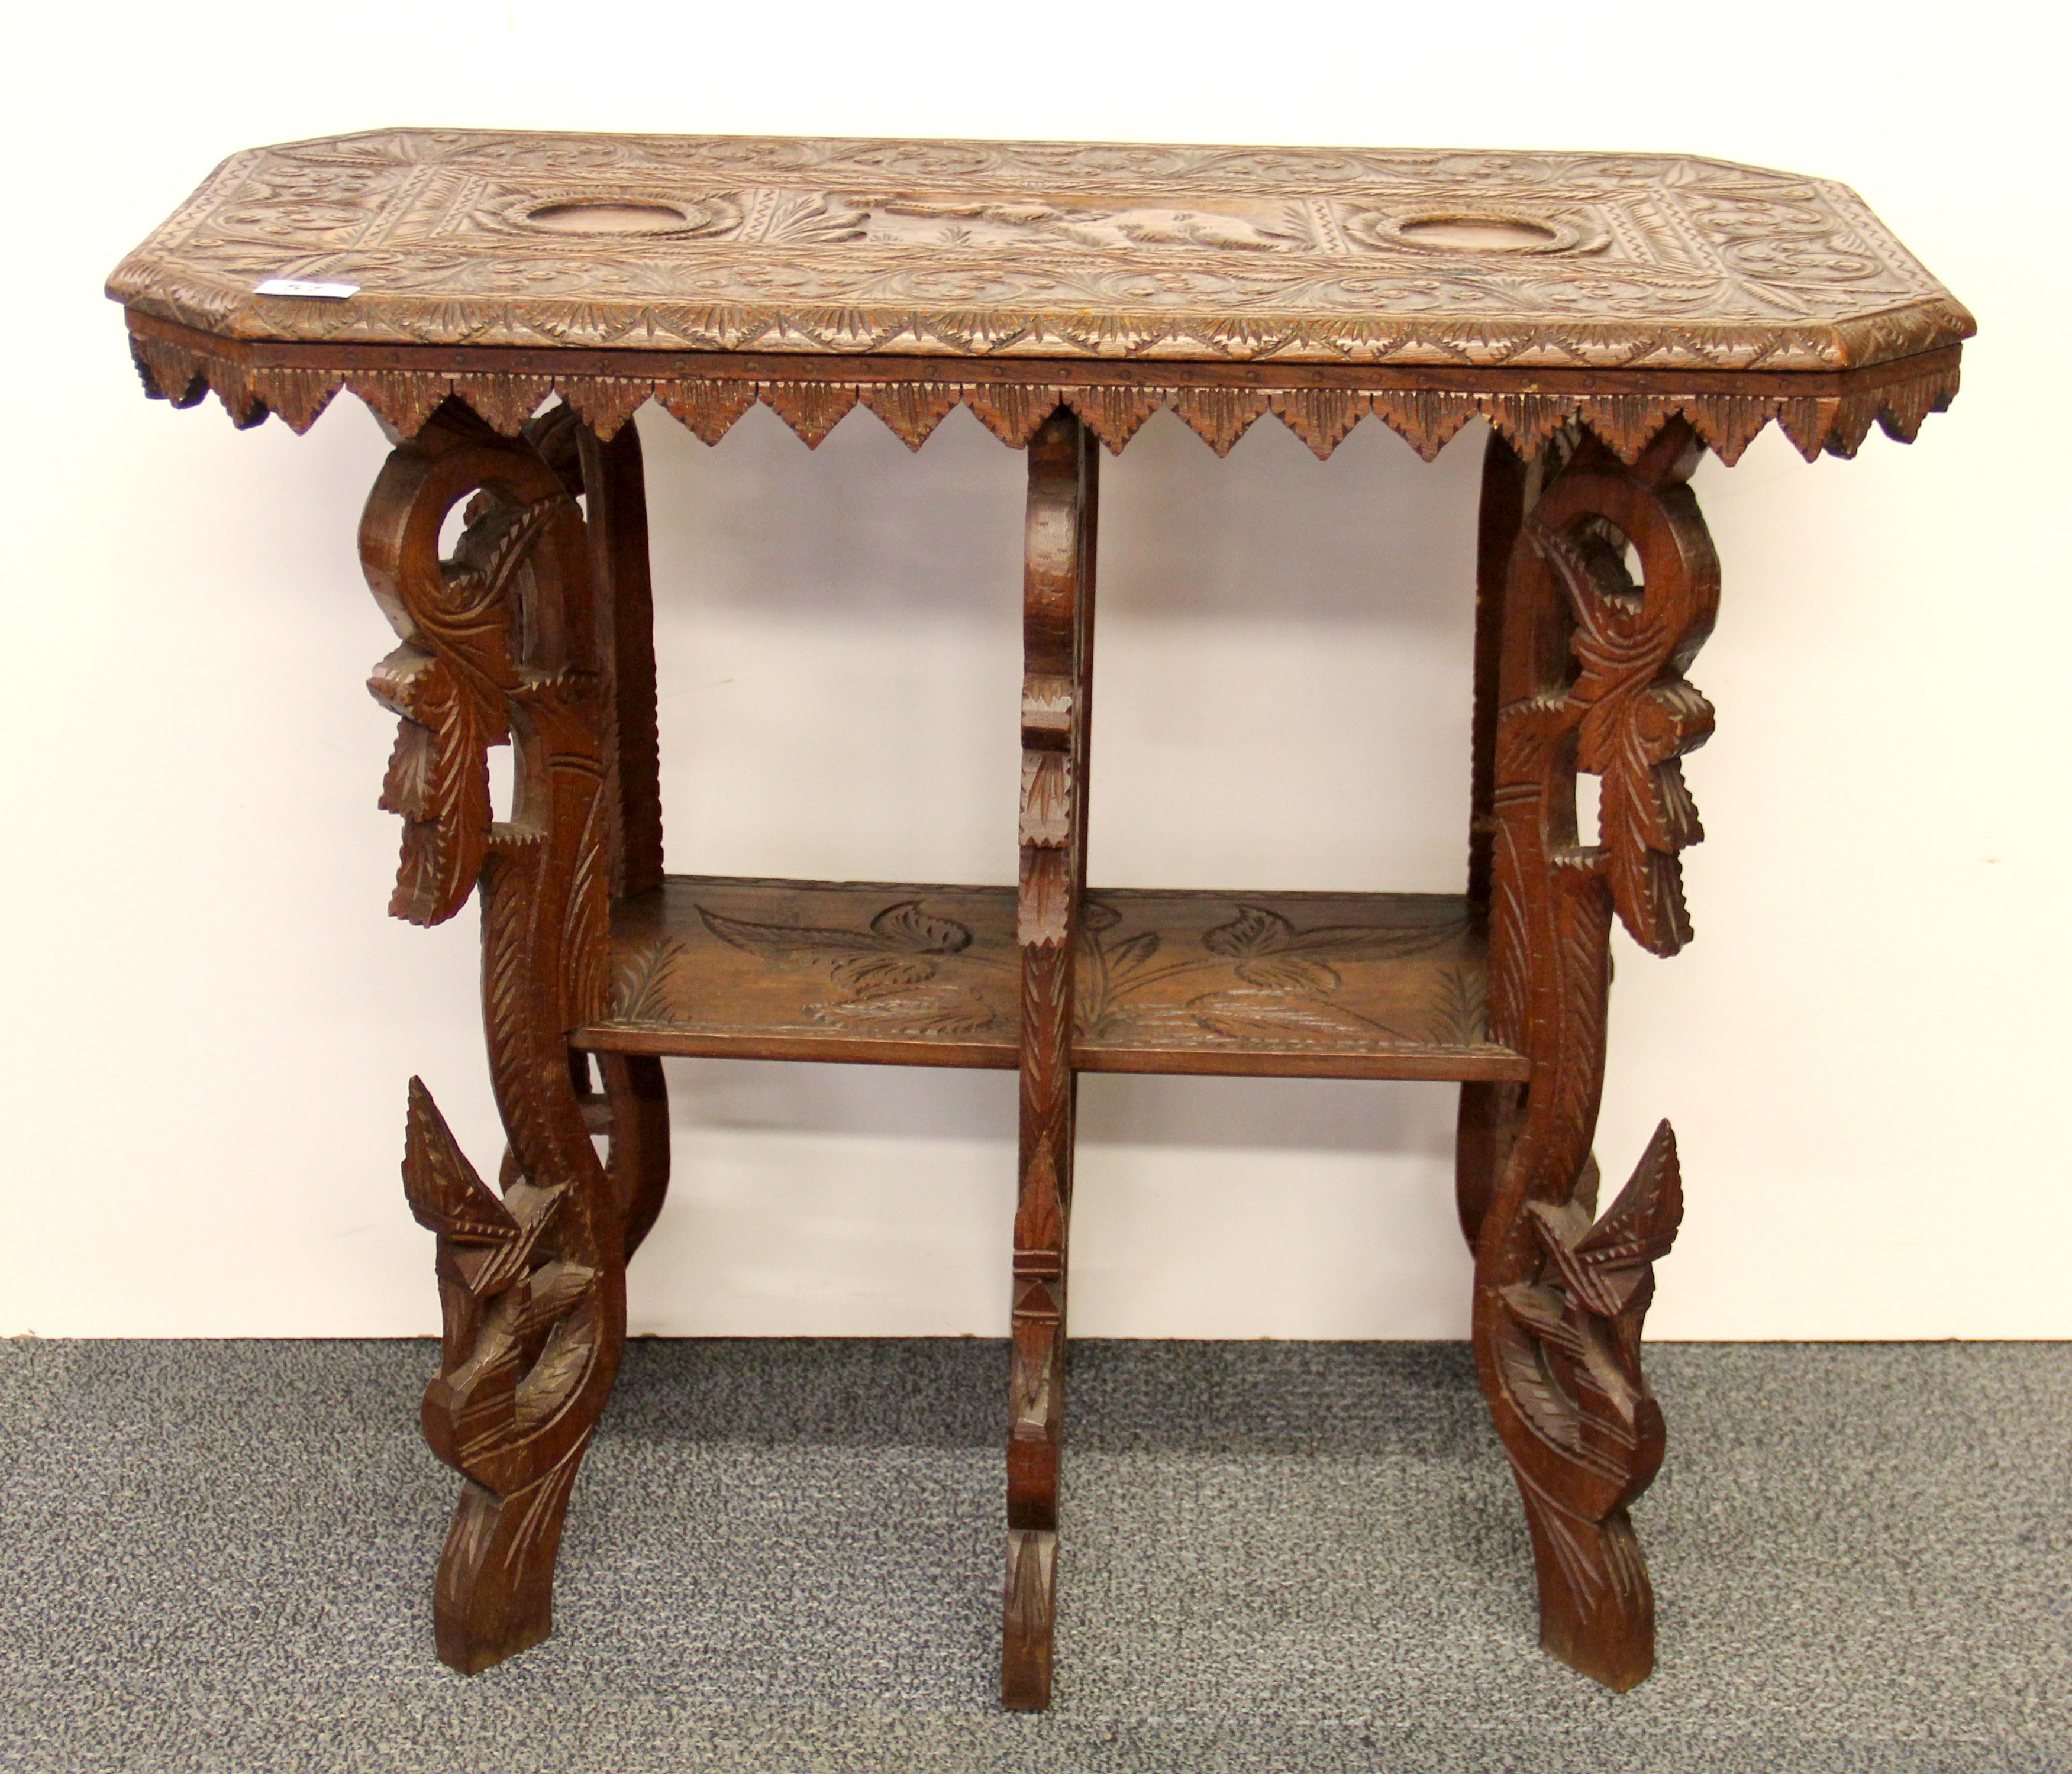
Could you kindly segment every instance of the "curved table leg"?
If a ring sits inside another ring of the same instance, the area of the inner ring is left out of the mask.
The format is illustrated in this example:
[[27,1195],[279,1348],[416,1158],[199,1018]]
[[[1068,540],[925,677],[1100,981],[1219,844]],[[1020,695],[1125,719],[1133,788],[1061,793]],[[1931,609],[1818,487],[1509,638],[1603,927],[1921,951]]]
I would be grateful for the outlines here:
[[[434,1612],[439,1656],[471,1673],[539,1641],[550,1632],[552,1582],[563,1517],[577,1469],[614,1382],[624,1337],[625,1202],[592,1144],[565,1034],[604,1012],[610,815],[606,794],[603,699],[586,523],[563,478],[531,438],[505,439],[450,402],[388,460],[370,499],[360,538],[367,577],[403,643],[377,667],[370,688],[402,718],[382,803],[406,820],[394,914],[423,925],[450,918],[480,888],[485,1025],[492,1084],[508,1142],[496,1191],[463,1156],[421,1083],[413,1080],[403,1177],[413,1212],[436,1234],[445,1333],[441,1373],[428,1386],[421,1413],[428,1442],[466,1480],[438,1571]],[[508,821],[491,823],[486,748],[508,741],[515,746],[515,805]],[[441,525],[463,503],[466,526],[450,560],[438,558]]]
[[[1654,953],[1672,954],[1690,937],[1676,852],[1702,836],[1676,760],[1710,733],[1711,708],[1680,675],[1711,628],[1718,591],[1717,562],[1688,485],[1699,446],[1679,419],[1629,468],[1594,439],[1572,437],[1544,464],[1503,568],[1490,790],[1491,1033],[1530,1057],[1533,1074],[1511,1124],[1468,1160],[1489,1167],[1475,1235],[1474,1345],[1482,1382],[1525,1502],[1538,1570],[1543,1646],[1615,1690],[1644,1680],[1653,1664],[1653,1594],[1626,1513],[1663,1457],[1663,1419],[1640,1369],[1640,1336],[1657,1260],[1670,1249],[1683,1209],[1673,1134],[1663,1123],[1618,1201],[1597,1218],[1597,1171],[1590,1152],[1601,1086],[1612,915]],[[1579,768],[1600,777],[1600,828],[1593,844],[1576,831],[1575,777]]]

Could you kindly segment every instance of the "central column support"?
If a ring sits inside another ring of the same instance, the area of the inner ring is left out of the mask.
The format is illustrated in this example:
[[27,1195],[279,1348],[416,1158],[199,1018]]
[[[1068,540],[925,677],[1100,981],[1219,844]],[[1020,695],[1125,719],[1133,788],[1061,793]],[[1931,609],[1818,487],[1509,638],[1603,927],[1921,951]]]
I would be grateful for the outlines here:
[[1014,1232],[1008,1488],[1008,1548],[1001,1696],[1006,1707],[1037,1710],[1048,1705],[1051,1684],[1059,1476],[1066,1340],[1066,1255],[1075,1137],[1074,975],[1085,881],[1087,774],[1098,462],[1092,433],[1063,406],[1041,426],[1028,448],[1018,941],[1021,958],[1019,1192]]

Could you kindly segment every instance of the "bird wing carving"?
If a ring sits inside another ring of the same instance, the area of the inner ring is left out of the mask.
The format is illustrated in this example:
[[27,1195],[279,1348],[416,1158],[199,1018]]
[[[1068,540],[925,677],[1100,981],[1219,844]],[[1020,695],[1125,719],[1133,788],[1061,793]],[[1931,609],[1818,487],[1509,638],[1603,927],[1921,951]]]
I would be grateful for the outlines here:
[[516,1238],[520,1230],[501,1201],[484,1183],[459,1148],[421,1078],[410,1079],[403,1177],[409,1205],[419,1222],[442,1238],[465,1245],[491,1246]]
[[1679,1168],[1674,1131],[1667,1120],[1660,1123],[1630,1180],[1612,1205],[1593,1226],[1584,1222],[1581,1210],[1533,1205],[1543,1243],[1558,1271],[1564,1289],[1577,1304],[1602,1317],[1616,1318],[1626,1311],[1652,1276],[1652,1264],[1671,1250],[1684,1213]]

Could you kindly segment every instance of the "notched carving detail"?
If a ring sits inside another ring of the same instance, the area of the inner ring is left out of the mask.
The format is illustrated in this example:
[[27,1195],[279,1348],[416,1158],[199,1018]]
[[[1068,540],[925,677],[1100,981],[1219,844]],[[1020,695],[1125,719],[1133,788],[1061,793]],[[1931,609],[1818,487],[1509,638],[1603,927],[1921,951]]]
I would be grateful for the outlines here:
[[1654,1264],[1671,1251],[1684,1206],[1675,1135],[1667,1120],[1659,1124],[1630,1181],[1610,1209],[1593,1220],[1594,1177],[1567,1201],[1529,1202],[1526,1209],[1544,1260],[1537,1278],[1501,1290],[1505,1305],[1523,1336],[1507,1354],[1514,1387],[1539,1432],[1616,1484],[1622,1505],[1644,1489],[1659,1467],[1663,1446],[1660,1414],[1642,1374],[1640,1352],[1642,1324],[1655,1290]]
[[463,1156],[421,1079],[411,1079],[403,1177],[413,1214],[437,1236],[445,1321],[442,1371],[427,1388],[424,1408],[425,1430],[435,1453],[491,1492],[510,1490],[510,1462],[580,1389],[597,1352],[588,1317],[598,1275],[593,1268],[561,1256],[554,1237],[565,1192],[517,1180],[500,1201]]
[[[441,1563],[434,1610],[440,1657],[470,1673],[536,1643],[549,1631],[553,1564],[569,1484],[613,1379],[623,1333],[623,1269],[631,1203],[651,1218],[663,1174],[651,1151],[659,1091],[617,1093],[610,1122],[615,1168],[627,1159],[625,1197],[599,1160],[571,1068],[565,1033],[602,1012],[609,958],[606,924],[609,861],[597,614],[584,520],[569,487],[581,484],[574,417],[559,412],[509,437],[450,400],[390,457],[369,500],[360,535],[368,581],[403,644],[376,668],[372,688],[402,721],[383,802],[406,819],[404,860],[393,910],[419,923],[448,918],[479,888],[483,904],[483,1005],[492,1084],[508,1140],[499,1197],[471,1167],[421,1083],[413,1082],[403,1179],[414,1213],[435,1234],[444,1320],[443,1359],[421,1413],[427,1441],[466,1480]],[[507,822],[490,819],[486,748],[507,741],[515,746],[516,802]],[[462,532],[450,561],[439,560],[439,533],[451,511],[463,505]],[[530,397],[520,391],[501,417],[508,423]]]
[[576,510],[567,495],[557,492],[516,506],[480,495],[452,558],[429,574],[414,575],[409,590],[390,589],[380,598],[405,643],[377,665],[368,689],[401,720],[379,804],[407,822],[392,915],[427,926],[453,917],[474,889],[486,853],[491,815],[487,749],[510,738],[508,698],[516,681],[508,646],[516,581],[548,527]]
[[[1691,425],[1678,419],[1653,437],[1630,466],[1598,438],[1566,429],[1527,475],[1491,474],[1484,496],[1538,491],[1522,516],[1485,507],[1511,535],[1490,620],[1498,622],[1490,782],[1490,1020],[1494,1036],[1525,1051],[1532,1066],[1529,1089],[1473,1129],[1501,1171],[1473,1178],[1477,1275],[1474,1340],[1482,1384],[1526,1505],[1539,1578],[1543,1646],[1615,1690],[1633,1686],[1653,1667],[1653,1597],[1626,1509],[1655,1475],[1663,1454],[1663,1419],[1641,1374],[1640,1339],[1656,1261],[1669,1250],[1683,1210],[1674,1136],[1664,1122],[1617,1204],[1596,1219],[1597,1168],[1589,1152],[1601,1089],[1612,916],[1656,953],[1670,954],[1689,938],[1675,853],[1700,833],[1675,760],[1710,731],[1710,708],[1681,676],[1711,626],[1718,594],[1717,563],[1687,482],[1700,446]],[[1578,841],[1573,792],[1579,768],[1600,776],[1598,841]]]
[[[1578,670],[1564,699],[1576,732],[1576,766],[1599,777],[1599,843],[1616,910],[1636,942],[1657,955],[1675,954],[1692,935],[1683,891],[1679,852],[1704,836],[1679,761],[1712,734],[1713,708],[1681,675],[1710,632],[1718,601],[1718,565],[1708,535],[1684,482],[1696,459],[1696,438],[1680,424],[1654,439],[1641,463],[1630,471],[1585,450],[1526,519],[1526,536],[1558,575],[1575,622],[1569,644]],[[1637,583],[1626,563],[1630,548],[1644,569]]]
[[365,401],[393,437],[413,437],[447,398],[461,400],[506,436],[520,432],[551,389],[611,434],[648,393],[708,444],[716,443],[760,396],[812,446],[859,400],[874,408],[911,446],[960,400],[1006,444],[1024,448],[1058,403],[1068,404],[1112,452],[1119,452],[1153,413],[1172,405],[1219,451],[1236,441],[1262,398],[1320,458],[1327,458],[1364,413],[1372,411],[1429,461],[1478,416],[1531,452],[1570,422],[1586,425],[1628,464],[1680,415],[1729,464],[1774,421],[1805,454],[1852,454],[1874,422],[1899,441],[1911,441],[1927,413],[1947,409],[1960,383],[1954,348],[1862,372],[1849,396],[1675,390],[1646,394],[1475,392],[1457,385],[1404,385],[1382,374],[1365,385],[1259,387],[1255,369],[1241,387],[1202,378],[1199,363],[1145,372],[1050,362],[1024,384],[1009,377],[952,383],[938,358],[909,376],[768,380],[767,368],[735,373],[653,354],[637,376],[568,372],[517,379],[365,368],[346,357],[335,370],[266,364],[267,343],[216,339],[131,313],[132,343],[149,395],[189,406],[213,387],[238,425],[257,425],[273,409],[298,429],[306,428],[342,385]]

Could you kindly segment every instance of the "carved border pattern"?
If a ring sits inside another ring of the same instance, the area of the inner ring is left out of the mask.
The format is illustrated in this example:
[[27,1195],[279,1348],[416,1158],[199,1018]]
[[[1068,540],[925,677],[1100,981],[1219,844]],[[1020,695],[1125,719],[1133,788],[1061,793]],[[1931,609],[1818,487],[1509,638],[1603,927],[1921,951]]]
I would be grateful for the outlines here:
[[[1778,171],[1689,157],[1161,145],[644,137],[399,129],[279,145],[236,154],[115,271],[109,292],[135,310],[232,336],[414,344],[1223,359],[1834,369],[1925,351],[1969,335],[1971,318],[1846,187]],[[1556,236],[1552,253],[1462,252],[1404,234],[1403,225],[1457,216],[1523,219]],[[542,231],[522,220],[541,205],[630,202],[672,207],[683,223],[602,236]],[[255,294],[255,281],[285,276],[352,282],[354,298],[321,306]],[[933,220],[919,234],[878,228],[899,217]]]
[[549,398],[558,394],[600,437],[610,438],[651,398],[711,445],[758,403],[768,406],[812,448],[860,404],[916,450],[956,406],[964,405],[1004,442],[1020,449],[1062,400],[1112,452],[1119,452],[1153,413],[1170,409],[1220,455],[1270,413],[1324,459],[1363,417],[1373,415],[1429,460],[1472,419],[1484,418],[1523,455],[1537,455],[1563,428],[1579,422],[1630,464],[1664,426],[1680,418],[1729,464],[1774,421],[1806,457],[1854,454],[1875,425],[1898,441],[1912,441],[1929,413],[1946,410],[1959,389],[1959,347],[1949,347],[1844,374],[1634,372],[1622,376],[1495,369],[1308,372],[1293,365],[950,363],[924,358],[747,359],[734,371],[713,356],[627,352],[610,374],[569,368],[565,352],[494,350],[428,353],[423,367],[399,367],[397,351],[244,344],[132,314],[132,347],[148,395],[190,407],[213,391],[240,428],[276,413],[298,433],[306,430],[342,388],[360,396],[393,433],[409,437],[449,398],[462,400],[501,434],[516,435]]

